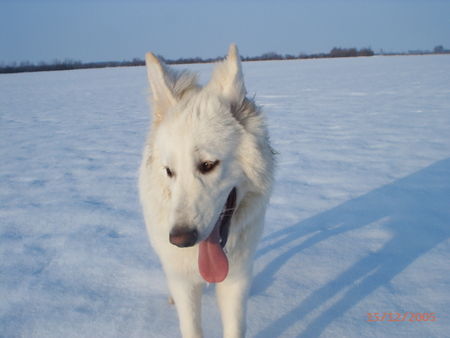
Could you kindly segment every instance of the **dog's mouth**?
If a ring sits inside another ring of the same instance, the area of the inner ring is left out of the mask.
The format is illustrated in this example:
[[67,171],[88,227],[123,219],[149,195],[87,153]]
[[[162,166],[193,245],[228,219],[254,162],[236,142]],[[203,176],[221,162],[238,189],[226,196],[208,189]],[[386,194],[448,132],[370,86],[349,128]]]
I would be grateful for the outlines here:
[[237,193],[236,188],[233,188],[229,195],[222,211],[209,237],[199,243],[199,249],[198,264],[200,273],[207,282],[216,283],[223,281],[226,277],[228,273],[228,259],[223,249],[227,242],[231,221],[236,205],[236,201]]
[[235,209],[236,203],[236,194],[237,196],[236,188],[233,188],[230,193],[224,206],[224,208],[219,217],[218,221],[220,229],[220,239],[219,241],[222,248],[224,248],[228,239],[229,229],[231,223],[231,219],[233,215]]

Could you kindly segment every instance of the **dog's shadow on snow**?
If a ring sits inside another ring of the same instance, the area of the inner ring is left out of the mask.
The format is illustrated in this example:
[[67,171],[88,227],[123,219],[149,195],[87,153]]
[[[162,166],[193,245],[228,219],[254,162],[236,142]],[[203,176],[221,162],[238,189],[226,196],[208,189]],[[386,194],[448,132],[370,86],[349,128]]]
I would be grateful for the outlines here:
[[[367,255],[346,270],[341,272],[335,279],[320,287],[304,299],[295,307],[277,317],[255,336],[260,337],[279,337],[286,330],[342,291],[350,286],[341,299],[323,311],[301,332],[297,333],[299,337],[309,337],[318,336],[335,320],[379,287],[385,285],[419,257],[450,237],[450,158],[437,162],[422,170],[403,178],[287,228],[268,235],[257,253],[257,259],[305,236],[309,237],[271,260],[255,278],[255,283],[251,294],[262,294],[274,281],[274,276],[284,264],[307,248],[311,247],[334,236],[363,227],[382,219],[384,225],[393,235],[380,250]],[[299,274],[303,267],[299,266]],[[270,242],[265,247],[264,242]]]

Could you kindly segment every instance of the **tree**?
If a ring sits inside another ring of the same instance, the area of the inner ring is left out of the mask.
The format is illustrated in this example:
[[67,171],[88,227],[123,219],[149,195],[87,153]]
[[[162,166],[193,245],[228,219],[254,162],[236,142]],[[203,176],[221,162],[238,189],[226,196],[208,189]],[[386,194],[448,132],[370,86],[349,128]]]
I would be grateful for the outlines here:
[[439,45],[435,47],[434,48],[434,53],[443,53],[445,51],[443,45]]

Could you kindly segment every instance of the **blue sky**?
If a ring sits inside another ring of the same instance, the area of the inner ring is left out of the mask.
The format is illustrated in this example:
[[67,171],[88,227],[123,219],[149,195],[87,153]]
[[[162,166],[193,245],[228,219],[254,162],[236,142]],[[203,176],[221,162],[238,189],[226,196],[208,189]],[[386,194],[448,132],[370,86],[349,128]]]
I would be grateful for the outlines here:
[[142,58],[146,51],[153,51],[168,58],[189,57],[213,57],[225,54],[229,43],[236,42],[240,48],[241,54],[250,56],[272,51],[287,54],[325,52],[336,46],[345,47],[370,47],[376,51],[405,51],[413,49],[431,49],[440,44],[450,49],[450,0],[301,0],[297,1],[239,0],[220,1],[142,0],[0,0],[0,63],[27,60],[35,62],[69,58],[84,61],[100,61]]

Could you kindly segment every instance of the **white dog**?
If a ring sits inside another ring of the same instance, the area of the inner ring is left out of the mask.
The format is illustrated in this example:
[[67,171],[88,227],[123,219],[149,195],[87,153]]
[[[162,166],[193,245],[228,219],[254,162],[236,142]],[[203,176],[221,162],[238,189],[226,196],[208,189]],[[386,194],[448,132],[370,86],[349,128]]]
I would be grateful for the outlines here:
[[151,130],[144,150],[140,173],[139,185],[141,202],[151,243],[159,256],[165,272],[172,298],[176,305],[183,337],[201,337],[201,293],[205,282],[215,283],[225,337],[243,337],[245,333],[246,304],[252,277],[253,256],[262,231],[265,212],[272,185],[274,159],[263,117],[254,102],[247,98],[238,51],[236,45],[231,45],[226,59],[216,65],[211,81],[204,88],[197,84],[195,75],[189,72],[170,69],[151,53],[146,54],[146,64],[152,95],[153,120]]

